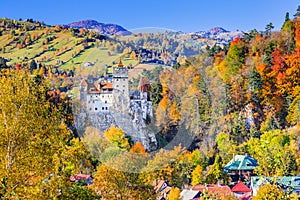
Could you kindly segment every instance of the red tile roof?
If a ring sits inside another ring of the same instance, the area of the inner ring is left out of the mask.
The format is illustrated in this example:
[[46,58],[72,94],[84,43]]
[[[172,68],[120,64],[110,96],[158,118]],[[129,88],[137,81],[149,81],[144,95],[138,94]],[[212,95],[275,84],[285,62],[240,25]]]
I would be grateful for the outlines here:
[[104,84],[104,86],[102,86],[102,89],[113,89],[113,84],[111,83],[108,83]]
[[211,195],[215,195],[218,199],[222,197],[229,197],[233,194],[232,193],[229,187],[225,185],[211,184],[207,184],[206,186],[202,185],[197,185],[192,188],[192,190],[196,190],[202,192],[206,190],[207,190],[208,194]]
[[241,182],[239,182],[230,190],[233,192],[251,192],[251,189],[250,189],[245,185]]
[[154,188],[154,189],[156,192],[157,194],[159,192],[164,184],[167,184],[165,180],[154,180],[152,184],[152,185]]
[[90,178],[91,176],[90,175],[82,174],[74,174],[76,175],[72,175],[70,178],[70,182],[71,180],[72,182],[84,179],[85,180]]

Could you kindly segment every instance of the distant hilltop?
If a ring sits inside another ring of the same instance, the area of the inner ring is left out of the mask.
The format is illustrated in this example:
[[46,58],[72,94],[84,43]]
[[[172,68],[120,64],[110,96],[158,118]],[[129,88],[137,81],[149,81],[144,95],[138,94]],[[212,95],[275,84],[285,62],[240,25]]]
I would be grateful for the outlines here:
[[175,31],[165,28],[150,27],[133,29],[133,31],[132,32],[117,24],[107,24],[99,22],[95,20],[80,20],[82,21],[74,22],[70,23],[64,26],[76,28],[85,28],[90,30],[94,30],[100,33],[100,34],[109,35],[114,35],[114,34],[123,36],[140,33],[162,33],[166,31],[168,32],[172,32],[176,34],[185,34],[192,35],[193,38],[205,38],[221,40],[225,40],[228,42],[235,38],[236,37],[242,37],[243,35],[242,31],[228,31],[221,27],[215,27],[211,29],[206,31],[202,31],[192,32],[185,33],[181,31]]
[[95,20],[81,20],[83,21],[73,22],[66,25],[67,27],[78,28],[85,28],[90,30],[94,30],[100,33],[101,34],[109,35],[113,35],[115,34],[125,36],[125,35],[129,35],[132,33],[121,26],[116,24],[109,24],[101,23]]

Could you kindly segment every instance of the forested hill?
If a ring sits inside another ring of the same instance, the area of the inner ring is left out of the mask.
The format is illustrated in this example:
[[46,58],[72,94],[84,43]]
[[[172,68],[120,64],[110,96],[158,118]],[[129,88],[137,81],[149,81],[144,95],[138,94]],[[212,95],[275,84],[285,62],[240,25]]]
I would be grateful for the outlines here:
[[[280,32],[272,32],[272,23],[268,24],[264,33],[262,34],[254,30],[240,38],[234,39],[227,50],[212,51],[208,48],[206,52],[189,59],[176,71],[172,70],[166,71],[160,75],[160,81],[162,85],[162,95],[156,111],[157,125],[164,126],[167,133],[185,119],[193,119],[185,125],[199,137],[201,148],[209,146],[208,150],[215,146],[215,137],[221,133],[225,134],[229,141],[236,145],[244,145],[253,138],[258,138],[266,132],[278,129],[285,131],[299,126],[300,116],[300,18],[286,19]],[[247,151],[251,149],[242,149]]]

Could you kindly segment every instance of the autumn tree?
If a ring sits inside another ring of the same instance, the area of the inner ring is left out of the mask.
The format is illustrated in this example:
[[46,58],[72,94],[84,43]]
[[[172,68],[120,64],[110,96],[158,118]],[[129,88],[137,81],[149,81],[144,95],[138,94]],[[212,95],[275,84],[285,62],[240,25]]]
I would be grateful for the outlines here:
[[203,174],[203,169],[199,164],[194,170],[192,173],[192,181],[191,183],[194,187],[194,185],[201,184],[202,182],[203,176],[202,172]]
[[132,51],[130,55],[130,59],[135,60],[136,60],[136,55],[135,51]]
[[279,199],[286,200],[294,200],[299,199],[296,197],[298,196],[293,194],[289,195],[278,185],[268,183],[259,188],[259,189],[256,196],[253,197],[253,200],[275,200]]
[[83,158],[76,151],[70,150],[77,148],[69,143],[73,135],[64,122],[64,118],[59,107],[53,105],[45,95],[50,86],[48,82],[39,77],[28,76],[26,72],[22,69],[17,72],[13,70],[8,70],[9,75],[1,74],[0,79],[0,94],[1,98],[0,103],[1,110],[0,119],[0,175],[2,183],[0,189],[0,196],[4,199],[26,199],[57,198],[60,194],[56,191],[66,192],[69,183],[67,181],[71,173],[78,172],[80,167],[76,163],[81,163],[78,159]]
[[254,158],[258,160],[259,165],[257,169],[257,174],[264,176],[290,176],[295,175],[298,169],[298,165],[297,162],[299,162],[297,152],[297,140],[292,136],[294,135],[289,135],[283,131],[279,130],[275,130],[273,131],[269,131],[262,134],[260,138],[251,138],[245,145],[247,146],[247,150]]
[[217,147],[218,147],[220,156],[224,159],[225,162],[229,162],[232,157],[230,156],[236,152],[236,150],[237,146],[236,146],[234,141],[230,138],[230,135],[222,132],[216,137]]
[[223,76],[225,80],[227,80],[232,76],[230,75],[234,75],[239,71],[237,70],[241,69],[244,64],[245,60],[246,53],[247,50],[244,43],[241,38],[235,38],[230,44],[230,46],[227,54],[223,62],[223,63],[220,64],[220,68],[219,66],[221,72],[223,72],[225,73],[221,75]]
[[180,189],[178,188],[173,188],[169,191],[171,192],[168,194],[168,200],[180,200],[181,199],[180,196]]
[[[152,187],[144,186],[140,181],[140,174],[136,173],[132,173],[125,171],[119,170],[112,168],[112,166],[104,164],[100,164],[97,168],[97,170],[94,176],[94,182],[93,187],[96,192],[100,192],[103,198],[112,199],[147,199],[155,197]],[[123,162],[125,160],[121,160],[117,163],[120,165],[127,164]],[[131,161],[127,160],[128,163]]]
[[228,178],[226,173],[224,171],[223,166],[222,159],[218,154],[215,159],[214,164],[210,167],[205,180],[206,183],[217,183],[219,181],[223,181],[224,185],[225,184],[228,182]]
[[104,131],[104,135],[107,140],[117,147],[121,148],[122,149],[129,149],[130,145],[129,146],[128,138],[125,137],[125,132],[119,128],[118,128],[113,125],[109,128],[110,129]]
[[130,150],[130,152],[134,153],[145,154],[146,154],[146,151],[144,147],[141,142],[138,142],[134,144]]
[[152,183],[155,179],[158,180],[168,180],[173,186],[177,186],[180,187],[183,179],[179,166],[177,164],[177,160],[184,152],[182,148],[183,147],[178,146],[173,148],[175,149],[169,150],[161,149],[154,157],[154,158],[148,161],[147,165],[143,170],[143,181],[144,181],[146,185],[152,184]]

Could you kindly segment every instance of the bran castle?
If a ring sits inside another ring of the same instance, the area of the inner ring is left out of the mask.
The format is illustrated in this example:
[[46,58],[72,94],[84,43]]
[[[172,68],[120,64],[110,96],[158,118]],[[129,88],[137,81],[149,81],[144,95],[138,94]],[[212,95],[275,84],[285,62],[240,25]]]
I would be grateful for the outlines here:
[[[117,67],[107,67],[106,76],[102,76],[101,78],[89,78],[86,80],[82,80],[80,84],[80,101],[83,106],[82,113],[84,113],[84,117],[89,119],[81,119],[80,124],[86,123],[83,121],[90,121],[90,124],[86,124],[83,126],[94,126],[103,131],[107,129],[112,125],[118,126],[135,141],[141,141],[145,148],[149,150],[153,149],[157,144],[154,133],[152,133],[148,130],[146,130],[146,122],[153,117],[151,95],[151,86],[146,77],[142,77],[139,83],[138,90],[129,91],[128,76],[128,68],[123,65],[121,59]],[[84,118],[82,114],[80,118]]]

